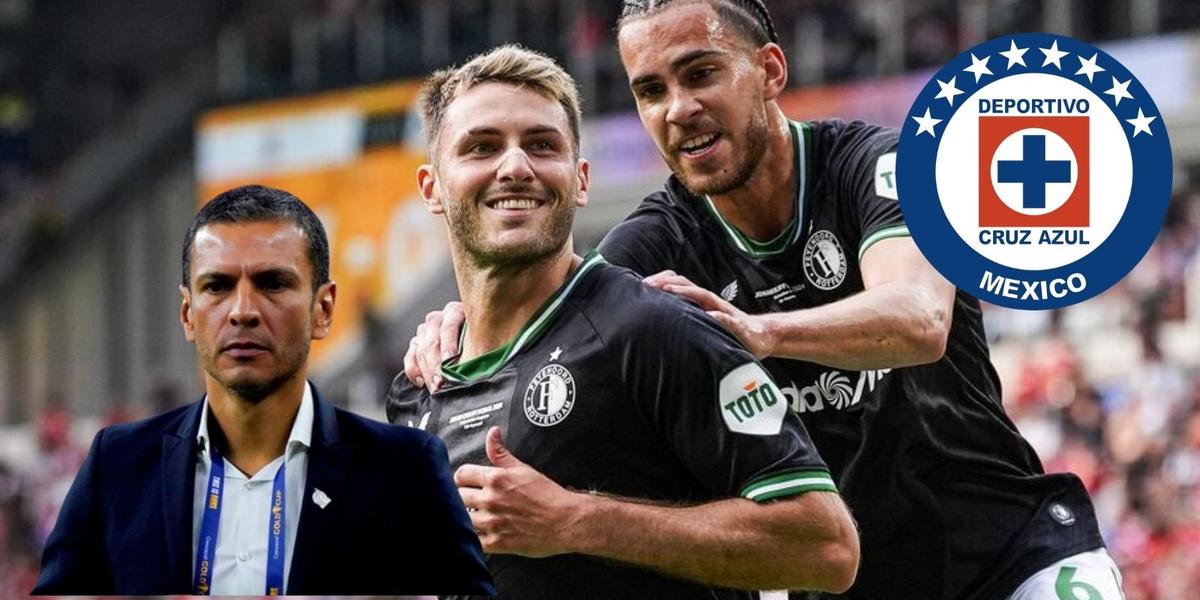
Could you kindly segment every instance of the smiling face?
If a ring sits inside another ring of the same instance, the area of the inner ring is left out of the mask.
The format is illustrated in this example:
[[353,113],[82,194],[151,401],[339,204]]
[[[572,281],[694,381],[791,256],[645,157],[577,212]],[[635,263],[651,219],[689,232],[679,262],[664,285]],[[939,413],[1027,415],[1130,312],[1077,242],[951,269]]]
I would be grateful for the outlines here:
[[422,166],[418,172],[418,185],[432,213],[445,214],[454,246],[478,266],[510,266],[530,263],[559,251],[570,238],[575,207],[586,204],[588,164],[577,158],[566,113],[559,103],[529,88],[505,83],[479,83],[454,99],[447,108],[435,151],[435,164]]
[[197,230],[191,252],[190,287],[179,286],[182,294],[181,319],[187,339],[195,344],[199,360],[208,378],[239,397],[252,402],[259,401],[296,377],[303,377],[311,340],[324,338],[329,333],[335,290],[331,281],[314,290],[306,235],[297,225],[283,221],[258,221],[241,223],[211,223]]
[[665,161],[682,183],[696,194],[722,195],[746,183],[767,149],[768,129],[763,62],[766,50],[755,48],[731,27],[724,24],[708,2],[684,2],[623,24],[618,35],[619,49],[644,127],[654,140]]

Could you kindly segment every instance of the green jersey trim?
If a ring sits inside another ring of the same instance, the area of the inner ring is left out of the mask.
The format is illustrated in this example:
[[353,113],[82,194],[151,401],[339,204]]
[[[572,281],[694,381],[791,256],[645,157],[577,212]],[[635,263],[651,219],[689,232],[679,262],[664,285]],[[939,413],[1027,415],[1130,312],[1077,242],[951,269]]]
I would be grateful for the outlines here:
[[860,245],[858,255],[860,262],[867,249],[874,244],[885,239],[897,237],[910,237],[910,233],[906,224],[899,224],[885,227],[876,231],[865,238]]
[[519,330],[511,341],[504,345],[465,362],[456,363],[456,357],[443,362],[441,370],[446,379],[457,382],[464,382],[487,377],[493,374],[524,348],[536,341],[552,322],[563,302],[586,273],[596,265],[608,262],[596,250],[587,255],[581,265],[553,295],[544,302],[525,325]]
[[812,491],[824,491],[837,493],[836,485],[828,472],[819,470],[805,470],[788,472],[765,477],[747,485],[740,491],[739,496],[758,502],[762,502]]
[[804,122],[789,122],[796,162],[797,184],[794,218],[778,235],[768,241],[759,241],[744,234],[731,224],[727,222],[717,209],[710,196],[704,196],[704,203],[730,238],[735,247],[754,258],[758,258],[777,254],[786,250],[799,239],[804,208],[809,194],[811,166],[811,132],[809,124]]

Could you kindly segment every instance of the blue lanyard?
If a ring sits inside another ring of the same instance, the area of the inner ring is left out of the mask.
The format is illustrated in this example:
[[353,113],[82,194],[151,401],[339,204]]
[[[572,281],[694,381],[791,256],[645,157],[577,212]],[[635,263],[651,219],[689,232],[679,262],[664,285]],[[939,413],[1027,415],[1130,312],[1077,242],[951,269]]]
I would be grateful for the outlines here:
[[[215,445],[210,443],[211,461],[207,501],[204,506],[204,511],[196,556],[193,591],[196,595],[209,595],[218,535],[223,491],[224,461]],[[286,551],[285,539],[286,529],[285,457],[284,461],[277,471],[273,482],[268,537],[267,573],[264,594],[273,596],[283,594],[284,570]]]
[[286,453],[284,461],[276,473],[273,484],[271,514],[268,537],[268,549],[266,583],[264,594],[271,596],[276,596],[282,594],[284,579],[284,564],[286,548],[284,539],[285,531],[285,506],[286,502],[285,481]]
[[211,587],[211,578],[215,555],[220,516],[224,466],[223,459],[216,450],[215,444],[209,444],[212,449],[207,502],[204,505],[204,512],[196,555],[193,592],[198,595],[208,595]]

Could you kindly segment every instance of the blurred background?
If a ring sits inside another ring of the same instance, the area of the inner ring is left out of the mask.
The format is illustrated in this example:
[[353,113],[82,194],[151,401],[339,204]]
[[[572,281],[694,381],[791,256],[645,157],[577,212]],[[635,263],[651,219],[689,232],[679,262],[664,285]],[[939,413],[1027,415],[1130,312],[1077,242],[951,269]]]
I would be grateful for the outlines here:
[[[269,2],[154,0],[0,0],[0,433],[0,597],[25,596],[36,578],[40,549],[96,429],[195,401],[204,388],[178,321],[181,242],[199,203],[234,185],[257,181],[291,190],[317,210],[331,235],[334,277],[340,289],[333,337],[314,346],[314,381],[329,399],[367,415],[382,419],[382,395],[420,318],[455,295],[441,224],[427,215],[416,194],[415,168],[423,158],[412,102],[421,76],[502,42],[516,41],[557,57],[577,78],[585,96],[584,155],[594,163],[591,204],[577,216],[577,243],[590,247],[667,176],[661,160],[639,124],[612,37],[620,3],[576,0],[284,0]],[[985,307],[993,358],[1003,378],[1006,407],[1050,469],[1078,472],[1094,496],[1111,553],[1122,566],[1129,600],[1194,598],[1200,584],[1200,246],[1200,2],[1193,0],[768,0],[792,71],[784,110],[795,119],[846,116],[898,126],[915,95],[938,65],[970,46],[1005,33],[1045,31],[1070,35],[1097,45],[1123,62],[1153,94],[1170,133],[1175,163],[1174,196],[1162,233],[1141,264],[1109,293],[1068,309],[1037,313]]]

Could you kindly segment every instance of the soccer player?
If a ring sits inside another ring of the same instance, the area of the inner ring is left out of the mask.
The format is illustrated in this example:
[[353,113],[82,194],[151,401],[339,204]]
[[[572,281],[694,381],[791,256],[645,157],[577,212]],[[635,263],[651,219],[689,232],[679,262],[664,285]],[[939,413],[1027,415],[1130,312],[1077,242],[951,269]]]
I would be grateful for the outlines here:
[[586,203],[590,166],[579,157],[579,102],[574,82],[552,59],[507,45],[429,77],[420,95],[430,164],[420,167],[417,183],[431,213],[445,217],[457,282],[467,311],[461,354],[440,366],[448,384],[432,395],[398,376],[388,396],[388,419],[433,431],[447,443],[460,492],[481,539],[501,596],[515,598],[750,598],[754,589],[786,587],[840,591],[851,585],[858,561],[855,529],[825,467],[774,381],[736,339],[693,305],[644,285],[628,270],[608,265],[601,255],[574,255],[571,232],[575,208]]
[[[787,64],[762,0],[627,0],[619,26],[618,44],[642,121],[673,173],[664,190],[651,195],[601,243],[600,252],[611,262],[650,276],[646,282],[696,301],[763,360],[816,441],[861,529],[862,561],[857,581],[846,597],[867,599],[1016,598],[1120,599],[1120,574],[1103,548],[1090,499],[1078,478],[1070,474],[1045,475],[1039,460],[1002,410],[999,380],[990,362],[978,302],[939,277],[911,241],[896,200],[894,169],[896,132],[862,123],[788,121],[775,101],[787,82]],[[424,382],[430,354],[453,348],[460,308],[451,304],[445,316],[431,314],[406,360],[406,372]]]

